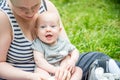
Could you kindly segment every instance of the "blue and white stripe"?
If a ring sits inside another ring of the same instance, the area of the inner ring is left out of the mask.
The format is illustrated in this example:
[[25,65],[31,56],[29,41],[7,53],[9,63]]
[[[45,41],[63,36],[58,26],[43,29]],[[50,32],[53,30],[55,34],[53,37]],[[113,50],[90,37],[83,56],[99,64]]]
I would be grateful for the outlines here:
[[[0,3],[0,9],[6,14],[7,14],[8,17],[12,27],[13,33],[13,41],[11,43],[8,53],[7,58],[7,62],[16,67],[26,71],[32,71],[30,72],[34,71],[35,64],[33,60],[33,52],[31,47],[32,43],[32,42],[27,39],[24,35],[15,18],[11,10],[8,5],[7,6],[6,0],[2,0]],[[45,11],[44,5],[42,3],[39,12],[40,10],[40,13]]]

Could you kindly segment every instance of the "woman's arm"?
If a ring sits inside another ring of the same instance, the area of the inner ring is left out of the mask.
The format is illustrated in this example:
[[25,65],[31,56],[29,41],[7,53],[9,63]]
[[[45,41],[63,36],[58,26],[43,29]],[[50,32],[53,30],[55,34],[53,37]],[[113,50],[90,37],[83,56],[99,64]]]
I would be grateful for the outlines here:
[[[0,11],[0,20],[1,18],[0,23],[0,78],[8,79],[9,80],[9,79],[14,80],[36,80],[34,76],[36,76],[36,78],[39,78],[37,77],[38,76],[32,73],[23,71],[12,66],[6,62],[8,49],[9,49],[11,41],[12,41],[12,31],[7,17],[4,13]],[[40,79],[38,79],[36,79],[38,80]]]
[[60,35],[64,38],[65,38],[69,41],[68,37],[66,33],[63,25],[58,11],[56,7],[55,7],[53,3],[50,2],[50,0],[45,0],[47,6],[47,10],[50,11],[54,12],[58,15],[60,19],[59,18],[60,22],[60,27],[62,27],[62,30]]
[[40,80],[41,78],[39,74],[28,72],[26,72],[14,67],[5,62],[0,62],[0,78],[3,78],[9,80]]

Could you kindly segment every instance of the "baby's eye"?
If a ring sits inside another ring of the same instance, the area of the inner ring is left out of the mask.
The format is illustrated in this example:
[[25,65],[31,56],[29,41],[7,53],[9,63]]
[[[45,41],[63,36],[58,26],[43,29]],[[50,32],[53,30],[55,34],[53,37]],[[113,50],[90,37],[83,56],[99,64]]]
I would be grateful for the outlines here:
[[46,28],[46,26],[40,26],[40,28]]
[[57,26],[53,25],[50,27],[54,28]]

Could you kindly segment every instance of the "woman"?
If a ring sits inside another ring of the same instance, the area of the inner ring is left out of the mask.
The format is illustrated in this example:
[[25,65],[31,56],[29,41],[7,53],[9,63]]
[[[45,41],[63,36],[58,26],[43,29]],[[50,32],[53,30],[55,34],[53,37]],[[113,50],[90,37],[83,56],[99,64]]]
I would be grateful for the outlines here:
[[[34,28],[36,25],[36,21],[38,14],[43,12],[47,10],[53,12],[54,12],[58,15],[59,15],[57,10],[53,4],[48,0],[4,0],[0,1],[0,41],[0,78],[11,80],[39,80],[47,78],[42,74],[33,73],[35,65],[31,48],[32,42],[35,38],[35,35]],[[101,56],[105,57],[109,57],[103,54],[99,53],[93,53],[93,52],[88,54],[87,59],[86,57],[84,58],[85,55],[81,56],[80,55],[80,59],[78,62],[78,66],[82,68],[83,69],[83,79],[81,80],[85,80],[84,78],[86,78],[86,75],[85,75],[89,69],[89,67],[88,63],[86,65],[86,62],[89,62],[89,64],[93,62],[96,58],[100,58]],[[69,78],[66,80],[69,80],[70,74],[68,71],[63,71],[63,69],[60,69],[60,72],[58,71],[59,76],[57,77],[58,79],[56,80],[59,80],[60,77],[65,78]],[[65,31],[62,28],[61,35],[62,37],[67,38]],[[60,22],[60,27],[64,28],[63,27],[61,21]],[[94,57],[92,56],[95,55]],[[64,80],[63,78],[62,80]],[[88,67],[85,67],[86,66]]]
[[[35,38],[34,28],[36,25],[36,21],[38,14],[43,12],[47,10],[53,12],[54,12],[58,15],[59,15],[57,10],[53,4],[48,0],[2,0],[0,3],[0,19],[3,19],[1,20],[0,21],[0,78],[11,80],[39,80],[44,78],[44,75],[42,74],[31,73],[34,71],[35,64],[33,58],[33,56],[31,46],[32,42]],[[63,37],[67,38],[64,30],[63,30],[61,35],[65,35]],[[60,25],[63,29],[62,25],[61,20],[60,23]]]

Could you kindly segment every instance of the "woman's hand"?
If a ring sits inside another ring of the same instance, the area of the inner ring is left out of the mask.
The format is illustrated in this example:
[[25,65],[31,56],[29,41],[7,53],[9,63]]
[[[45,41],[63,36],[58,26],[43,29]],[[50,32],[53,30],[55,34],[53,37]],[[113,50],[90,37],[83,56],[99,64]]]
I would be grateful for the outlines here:
[[47,80],[52,76],[47,76],[43,74],[45,73],[40,72],[42,73],[33,73],[33,76],[31,80]]
[[72,75],[75,71],[75,62],[71,60],[68,60],[66,64],[65,69],[67,69]]
[[64,68],[66,67],[57,67],[56,70],[55,75],[55,79],[58,80],[70,80],[71,74],[67,69]]
[[49,76],[47,76],[41,73],[33,73],[32,78],[30,75],[31,79],[29,80],[48,80]]

